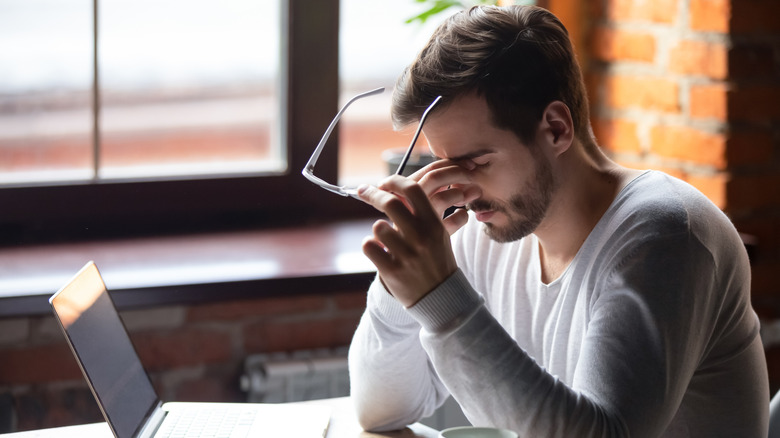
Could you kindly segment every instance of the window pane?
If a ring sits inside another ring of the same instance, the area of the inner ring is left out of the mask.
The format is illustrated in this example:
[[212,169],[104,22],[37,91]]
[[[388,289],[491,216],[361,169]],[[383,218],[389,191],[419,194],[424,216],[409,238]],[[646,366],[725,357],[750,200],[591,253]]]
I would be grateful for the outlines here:
[[90,106],[92,75],[92,0],[0,0],[0,184],[92,178],[92,119]]
[[100,176],[104,178],[122,178],[236,173],[279,172],[286,166],[280,138],[278,77],[280,52],[280,25],[279,0],[102,0],[100,6],[99,50],[101,94],[101,125]]
[[[341,0],[340,54],[340,99],[342,103],[357,93],[384,86],[386,91],[381,95],[364,99],[351,106],[340,123],[339,175],[341,184],[358,184],[362,182],[375,182],[391,172],[382,157],[384,151],[396,148],[405,149],[410,142],[415,126],[400,133],[393,132],[390,117],[390,101],[395,80],[426,43],[436,26],[449,15],[455,12],[454,8],[431,18],[423,24],[417,22],[406,24],[405,20],[422,12],[426,6],[410,0]],[[415,151],[427,151],[425,139],[421,135]]]

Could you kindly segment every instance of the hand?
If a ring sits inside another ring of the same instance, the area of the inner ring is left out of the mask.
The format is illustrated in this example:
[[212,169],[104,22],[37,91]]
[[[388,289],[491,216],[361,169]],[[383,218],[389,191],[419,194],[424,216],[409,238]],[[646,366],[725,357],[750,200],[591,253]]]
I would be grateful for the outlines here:
[[[424,170],[417,176],[419,183],[412,177],[391,176],[377,187],[364,186],[359,189],[360,198],[386,214],[394,225],[384,220],[377,221],[373,228],[373,236],[366,239],[363,244],[363,251],[378,269],[380,277],[388,290],[406,307],[411,306],[441,283],[458,268],[450,244],[450,232],[441,219],[443,210],[450,205],[467,202],[464,190],[447,188],[450,184],[443,186],[436,182],[450,174],[454,174],[453,169],[430,176]],[[446,218],[450,228],[456,229],[466,223],[467,215],[463,212]],[[424,184],[430,189],[430,195],[423,188]]]
[[[442,219],[445,210],[452,206],[463,207],[469,202],[481,196],[481,190],[477,187],[472,185],[467,170],[472,170],[455,164],[448,160],[438,160],[414,173],[409,178],[418,182],[426,193],[433,207]],[[456,211],[442,220],[448,232],[452,234],[468,222],[468,215],[465,209],[457,209]]]

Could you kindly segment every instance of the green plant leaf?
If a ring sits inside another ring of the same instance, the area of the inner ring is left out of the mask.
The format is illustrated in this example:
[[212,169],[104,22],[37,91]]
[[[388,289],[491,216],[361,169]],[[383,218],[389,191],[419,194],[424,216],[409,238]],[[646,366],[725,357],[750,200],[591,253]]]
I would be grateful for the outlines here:
[[475,5],[496,5],[499,0],[470,0],[466,1],[454,0],[412,0],[416,3],[429,4],[429,8],[417,15],[405,20],[405,23],[411,23],[417,21],[424,23],[430,18],[450,8],[455,7],[465,9]]
[[456,0],[414,0],[418,3],[431,3],[430,7],[421,13],[406,20],[405,23],[411,23],[417,21],[424,23],[431,17],[436,15],[452,7],[464,7],[463,2]]

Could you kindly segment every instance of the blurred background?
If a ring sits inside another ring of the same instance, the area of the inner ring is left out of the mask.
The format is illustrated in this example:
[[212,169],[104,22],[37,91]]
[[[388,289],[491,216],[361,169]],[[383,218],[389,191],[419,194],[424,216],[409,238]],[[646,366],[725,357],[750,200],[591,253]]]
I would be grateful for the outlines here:
[[[101,420],[98,411],[45,305],[45,299],[90,256],[120,267],[135,262],[139,278],[160,258],[170,263],[202,250],[202,258],[245,261],[255,253],[241,245],[269,245],[262,257],[290,256],[306,272],[313,255],[289,242],[316,242],[324,248],[344,248],[344,236],[362,235],[368,227],[350,223],[376,214],[311,185],[299,173],[339,106],[358,92],[385,86],[386,93],[358,102],[348,111],[317,166],[318,176],[343,183],[374,182],[388,173],[382,152],[409,145],[410,131],[393,132],[388,115],[393,82],[442,20],[459,9],[457,5],[427,16],[430,8],[455,2],[401,0],[0,0],[0,432]],[[761,321],[773,393],[780,388],[780,93],[780,4],[776,0],[541,0],[536,3],[557,13],[569,30],[588,85],[594,133],[600,145],[617,161],[629,167],[661,169],[694,185],[725,211],[742,234],[752,260],[752,301]],[[225,284],[191,279],[177,283],[175,291],[150,283],[130,292],[142,303],[120,308],[142,358],[161,394],[168,399],[224,401],[261,400],[258,383],[250,371],[267,363],[276,370],[302,359],[339,359],[361,314],[370,270],[349,252],[344,260],[360,274],[346,283],[328,282],[339,275],[326,273],[305,286],[272,272],[274,294],[226,294]],[[299,231],[329,223],[338,224],[335,243]],[[191,303],[181,297],[197,295],[210,298]]]

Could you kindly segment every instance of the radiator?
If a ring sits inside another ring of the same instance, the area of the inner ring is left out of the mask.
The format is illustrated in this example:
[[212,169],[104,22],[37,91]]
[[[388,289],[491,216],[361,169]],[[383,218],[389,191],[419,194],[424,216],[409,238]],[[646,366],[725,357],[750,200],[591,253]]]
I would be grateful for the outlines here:
[[346,349],[336,349],[334,350],[313,350],[288,353],[260,354],[247,357],[244,364],[244,373],[241,379],[241,389],[247,393],[248,401],[272,403],[301,401],[345,396],[349,395],[349,380]]
[[[244,373],[241,379],[241,389],[247,393],[247,401],[272,403],[301,401],[349,396],[349,377],[347,361],[347,348],[342,349],[301,351],[292,353],[259,354],[246,357],[244,365]],[[420,422],[436,429],[469,425],[458,404],[451,397],[430,417]]]

